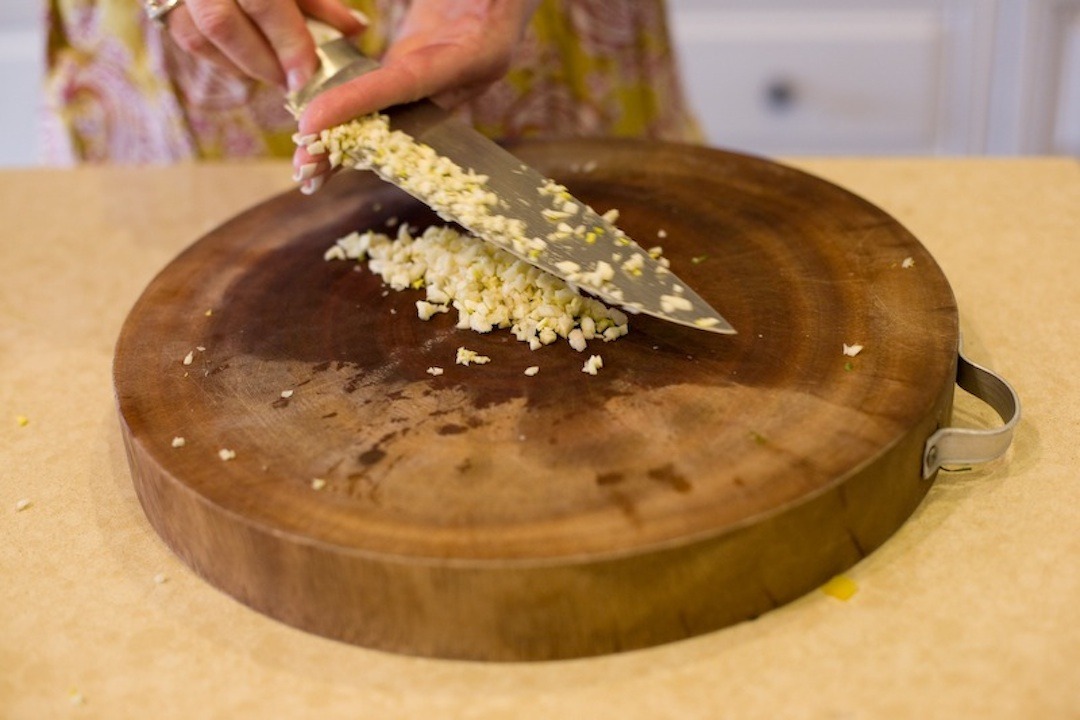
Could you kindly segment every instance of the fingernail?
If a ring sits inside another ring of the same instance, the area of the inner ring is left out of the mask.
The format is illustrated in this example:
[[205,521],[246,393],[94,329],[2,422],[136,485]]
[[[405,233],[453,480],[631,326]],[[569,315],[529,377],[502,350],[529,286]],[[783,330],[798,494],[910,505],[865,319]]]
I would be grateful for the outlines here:
[[302,193],[306,195],[311,195],[321,188],[325,180],[325,175],[319,175],[310,179],[300,188]]
[[297,168],[296,172],[293,177],[294,182],[304,182],[314,177],[316,170],[318,166],[317,163],[306,163]]
[[350,9],[350,12],[357,21],[367,27],[371,26],[371,20],[366,14],[359,10],[355,9]]
[[286,81],[289,92],[294,93],[299,91],[307,81],[309,74],[299,69],[292,69],[287,72]]

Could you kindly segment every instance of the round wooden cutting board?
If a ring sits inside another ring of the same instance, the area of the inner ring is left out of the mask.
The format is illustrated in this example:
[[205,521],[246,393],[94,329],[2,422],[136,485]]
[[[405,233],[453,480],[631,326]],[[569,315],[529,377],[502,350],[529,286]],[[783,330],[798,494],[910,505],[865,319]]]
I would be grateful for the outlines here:
[[[698,147],[619,141],[568,141],[522,144],[513,151],[598,210],[620,209],[620,226],[645,247],[661,244],[675,271],[732,322],[738,335],[720,336],[636,315],[627,337],[577,353],[562,341],[534,352],[503,330],[484,335],[457,329],[451,313],[421,322],[413,305],[423,291],[389,292],[364,264],[323,260],[323,252],[351,230],[434,222],[424,206],[368,173],[341,173],[314,197],[289,192],[250,209],[193,244],[154,279],[125,321],[115,357],[116,393],[136,489],[151,524],[175,552],[209,582],[261,612],[308,631],[369,647],[426,656],[497,660],[535,660],[600,654],[677,640],[757,616],[814,588],[879,545],[908,517],[929,487],[920,470],[925,440],[950,418],[958,339],[957,310],[946,278],[919,242],[883,211],[831,184],[772,162]],[[463,346],[493,358],[488,366],[456,366],[456,350]],[[590,353],[604,357],[597,377],[580,371]],[[843,354],[844,344],[864,346],[854,358]]]

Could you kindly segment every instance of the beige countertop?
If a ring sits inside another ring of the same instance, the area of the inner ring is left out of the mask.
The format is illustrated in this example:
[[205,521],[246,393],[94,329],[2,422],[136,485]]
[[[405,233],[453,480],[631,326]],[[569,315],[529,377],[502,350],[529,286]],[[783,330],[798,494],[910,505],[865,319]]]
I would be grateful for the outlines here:
[[[1011,380],[1024,402],[1024,417],[1008,457],[969,472],[941,475],[915,515],[886,544],[848,572],[859,591],[846,602],[816,591],[757,620],[675,644],[614,656],[563,662],[503,665],[416,659],[358,648],[303,633],[253,612],[196,577],[159,540],[141,513],[124,456],[110,375],[114,342],[127,312],[147,282],[183,248],[225,219],[289,186],[289,169],[282,163],[0,172],[0,213],[5,220],[0,299],[0,718],[261,717],[686,718],[1080,717],[1080,398],[1076,356],[1080,339],[1080,162],[1063,159],[830,159],[793,162],[872,200],[904,223],[937,258],[957,295],[968,354]],[[957,421],[983,418],[977,403],[959,399]]]

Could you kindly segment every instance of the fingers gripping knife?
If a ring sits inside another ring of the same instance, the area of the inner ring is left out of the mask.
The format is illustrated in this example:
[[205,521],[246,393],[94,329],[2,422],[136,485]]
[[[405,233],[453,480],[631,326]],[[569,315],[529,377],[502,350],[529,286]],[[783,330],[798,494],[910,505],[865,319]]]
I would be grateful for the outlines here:
[[[387,109],[391,131],[400,131],[464,169],[486,177],[485,188],[498,198],[499,214],[521,223],[532,250],[512,247],[469,219],[443,212],[439,214],[535,266],[632,313],[644,313],[676,323],[723,334],[735,334],[731,324],[665,266],[614,225],[560,188],[552,193],[553,183],[491,140],[432,103],[424,100]],[[290,110],[297,116],[317,94],[378,68],[378,63],[362,55],[352,42],[311,21],[321,67],[309,82],[289,99]],[[421,200],[431,205],[429,199],[413,192]],[[397,185],[398,178],[383,176]]]

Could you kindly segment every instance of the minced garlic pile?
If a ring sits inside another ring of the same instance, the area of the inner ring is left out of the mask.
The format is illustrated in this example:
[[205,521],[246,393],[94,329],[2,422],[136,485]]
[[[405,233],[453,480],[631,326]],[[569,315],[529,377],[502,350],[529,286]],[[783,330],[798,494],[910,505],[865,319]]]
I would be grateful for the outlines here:
[[[612,282],[617,268],[632,276],[640,276],[646,257],[639,253],[613,255],[611,263],[600,261],[588,269],[569,262],[557,263],[568,283],[518,258],[538,259],[552,243],[573,242],[596,243],[605,228],[585,223],[586,207],[573,199],[564,187],[548,179],[537,191],[537,201],[547,206],[540,212],[552,227],[545,237],[528,237],[524,221],[500,214],[503,203],[487,186],[488,177],[463,168],[403,132],[391,130],[387,116],[375,113],[312,135],[293,138],[314,158],[324,158],[331,166],[370,170],[424,201],[443,218],[463,225],[476,235],[464,235],[448,227],[430,227],[417,237],[408,226],[399,227],[396,238],[370,231],[341,238],[326,254],[326,259],[366,259],[370,269],[394,289],[426,289],[426,299],[416,303],[419,318],[426,320],[453,307],[458,312],[457,327],[483,333],[505,327],[534,350],[563,338],[580,353],[592,339],[615,340],[628,332],[627,315],[579,293],[579,286],[620,303],[622,294]],[[659,262],[656,272],[669,273],[658,247],[648,251]],[[633,245],[617,228],[613,243],[620,248]],[[600,366],[598,357],[586,364],[584,371],[594,375]],[[483,363],[480,358],[463,358],[459,352],[458,364]],[[617,211],[609,211],[604,218],[614,223]],[[687,302],[680,297],[671,297],[672,306]]]
[[457,311],[457,328],[486,333],[495,328],[509,328],[518,340],[528,343],[533,350],[564,337],[575,350],[583,351],[591,339],[610,341],[628,333],[627,316],[621,311],[578,293],[563,281],[490,244],[447,227],[432,226],[416,237],[408,226],[401,225],[395,238],[375,232],[353,233],[337,241],[324,255],[327,260],[366,259],[370,269],[395,290],[424,289],[427,298],[416,302],[418,316],[424,320],[453,308]]
[[[530,261],[539,261],[558,244],[578,242],[593,244],[606,234],[616,248],[609,260],[598,260],[588,268],[567,260],[554,262],[560,274],[570,282],[630,310],[640,311],[640,304],[624,301],[623,292],[614,281],[617,269],[631,278],[641,277],[646,267],[646,255],[635,250],[632,241],[612,225],[601,225],[592,209],[574,199],[564,186],[548,178],[537,190],[536,201],[544,207],[539,211],[550,227],[539,236],[529,236],[524,220],[502,214],[507,204],[488,188],[488,177],[462,167],[406,133],[391,129],[388,116],[374,113],[314,134],[294,136],[294,141],[305,148],[312,158],[323,159],[333,168],[342,167],[370,170],[422,200],[447,221],[459,223],[478,236]],[[670,275],[669,264],[661,255],[660,247],[647,251],[657,263],[651,269],[658,275]],[[673,307],[684,310],[685,298],[672,296]],[[615,223],[617,210],[610,210],[602,216],[609,223]],[[683,288],[675,286],[672,292],[681,293]]]

